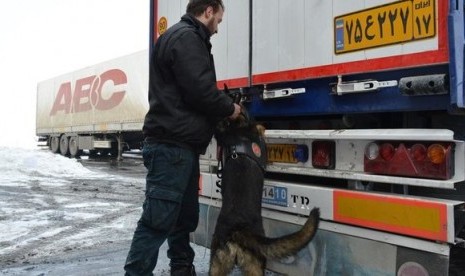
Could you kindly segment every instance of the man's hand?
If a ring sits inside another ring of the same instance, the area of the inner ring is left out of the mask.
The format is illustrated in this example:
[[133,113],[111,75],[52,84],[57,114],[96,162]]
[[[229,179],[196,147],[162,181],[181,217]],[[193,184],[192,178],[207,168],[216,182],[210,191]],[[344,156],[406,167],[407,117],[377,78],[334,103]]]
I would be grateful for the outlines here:
[[241,112],[241,108],[240,105],[239,105],[235,103],[234,104],[234,110],[233,114],[228,117],[229,119],[234,120],[238,117]]

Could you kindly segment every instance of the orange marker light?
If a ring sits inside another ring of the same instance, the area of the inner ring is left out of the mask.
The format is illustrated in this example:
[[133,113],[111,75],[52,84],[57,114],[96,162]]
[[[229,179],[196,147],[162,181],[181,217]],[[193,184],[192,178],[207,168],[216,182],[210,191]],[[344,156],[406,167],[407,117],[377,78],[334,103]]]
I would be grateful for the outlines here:
[[432,163],[437,164],[442,164],[445,160],[446,153],[446,149],[441,145],[437,144],[433,144],[428,147],[428,151],[427,153],[428,157]]

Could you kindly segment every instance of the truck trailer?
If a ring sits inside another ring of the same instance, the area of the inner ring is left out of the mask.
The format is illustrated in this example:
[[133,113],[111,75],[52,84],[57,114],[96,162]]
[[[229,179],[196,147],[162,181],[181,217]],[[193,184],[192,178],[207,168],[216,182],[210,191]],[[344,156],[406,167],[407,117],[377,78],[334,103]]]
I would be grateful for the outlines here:
[[[230,91],[241,93],[243,104],[254,118],[265,126],[268,162],[262,200],[262,211],[266,236],[280,236],[294,231],[301,226],[312,208],[320,207],[322,220],[317,234],[310,244],[295,256],[281,260],[268,260],[267,271],[274,275],[465,275],[465,161],[464,42],[464,0],[350,0],[224,0],[226,11],[218,33],[211,38],[219,89],[226,84]],[[142,140],[141,128],[147,107],[147,52],[115,60],[113,66],[96,66],[40,83],[38,89],[37,134],[45,140],[52,151],[74,156],[84,149],[103,154],[139,147]],[[217,146],[213,138],[205,154],[201,156],[201,176],[199,182],[200,220],[198,228],[191,238],[194,243],[209,247],[221,204],[221,180],[218,176]],[[189,0],[150,0],[150,50],[162,32],[179,21]]]
[[[218,32],[212,40],[219,89],[226,83],[229,89],[242,94],[244,104],[255,119],[266,126],[268,163],[262,202],[265,232],[269,236],[280,236],[298,229],[312,208],[320,207],[322,222],[314,240],[296,256],[282,260],[268,260],[268,272],[280,275],[465,275],[464,260],[465,140],[463,71],[464,57],[464,4],[462,0],[350,0],[224,0],[226,10]],[[217,175],[218,165],[216,144],[213,140],[206,154],[201,157],[200,202],[200,225],[191,239],[196,243],[209,247],[221,203],[221,180]],[[185,11],[187,0],[151,0],[151,17],[150,40],[152,45],[165,30],[177,22]]]
[[85,68],[38,83],[37,93],[36,134],[54,153],[59,153],[66,156],[77,157],[86,149],[90,154],[103,156],[110,155],[120,157],[123,150],[140,149],[143,136],[141,131],[145,114],[148,109],[147,93],[148,81],[148,51],[145,50]]

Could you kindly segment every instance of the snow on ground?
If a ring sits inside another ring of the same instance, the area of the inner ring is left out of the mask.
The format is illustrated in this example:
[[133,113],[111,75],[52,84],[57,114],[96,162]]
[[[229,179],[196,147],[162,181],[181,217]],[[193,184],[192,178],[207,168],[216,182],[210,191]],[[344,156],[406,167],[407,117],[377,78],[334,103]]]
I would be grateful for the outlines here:
[[[108,161],[78,160],[66,158],[43,149],[24,149],[0,147],[0,225],[0,275],[123,275],[122,270],[133,232],[140,215],[145,186],[145,170],[140,159],[130,159],[117,164]],[[209,250],[203,247],[192,245],[197,254],[195,263],[198,275],[207,275],[209,260]],[[166,256],[167,247],[164,243],[154,275],[169,275],[169,260]]]

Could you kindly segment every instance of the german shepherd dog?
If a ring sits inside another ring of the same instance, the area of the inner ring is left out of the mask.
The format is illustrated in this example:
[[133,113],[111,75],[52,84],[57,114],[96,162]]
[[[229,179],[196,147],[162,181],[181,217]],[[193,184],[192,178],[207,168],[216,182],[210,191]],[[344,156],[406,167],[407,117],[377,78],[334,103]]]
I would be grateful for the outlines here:
[[298,231],[285,236],[274,238],[269,238],[264,235],[261,212],[261,206],[266,160],[266,149],[263,136],[265,127],[257,124],[248,118],[246,110],[242,107],[242,112],[237,120],[230,122],[224,121],[218,124],[215,136],[222,150],[223,161],[221,189],[222,199],[222,205],[213,236],[211,246],[211,254],[209,275],[213,276],[228,275],[236,264],[245,275],[264,275],[267,257],[278,259],[294,255],[308,244],[317,232],[320,214],[318,207],[313,209],[303,227]]

